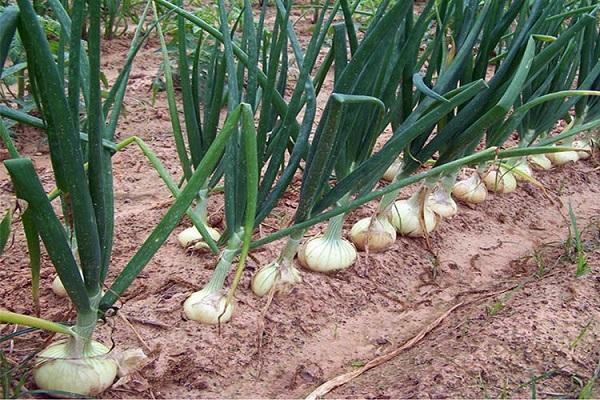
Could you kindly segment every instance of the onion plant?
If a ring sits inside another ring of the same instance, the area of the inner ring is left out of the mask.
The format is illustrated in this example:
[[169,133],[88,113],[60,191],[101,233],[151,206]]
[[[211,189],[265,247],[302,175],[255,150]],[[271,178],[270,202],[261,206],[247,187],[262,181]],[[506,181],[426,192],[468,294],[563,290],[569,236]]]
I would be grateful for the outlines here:
[[[17,27],[30,60],[35,59],[37,67],[28,69],[30,78],[37,88],[47,133],[56,186],[72,225],[77,255],[72,251],[70,233],[61,222],[51,203],[58,195],[45,193],[31,160],[13,152],[11,159],[4,162],[12,181],[18,198],[25,201],[27,205],[22,217],[28,242],[41,240],[77,313],[75,325],[69,326],[0,309],[0,321],[45,329],[65,335],[68,339],[55,342],[37,356],[39,362],[34,371],[35,381],[41,389],[66,392],[77,392],[88,396],[100,393],[112,384],[118,366],[106,346],[92,339],[102,304],[111,304],[133,281],[132,269],[141,270],[166,239],[190,205],[201,184],[218,162],[241,117],[248,121],[248,106],[242,103],[233,110],[229,122],[211,145],[184,189],[179,192],[175,202],[113,284],[113,288],[105,294],[102,289],[108,272],[113,236],[113,201],[111,156],[115,150],[122,150],[130,141],[116,145],[113,141],[132,59],[140,43],[135,43],[126,64],[104,104],[100,100],[100,11],[98,3],[90,4],[88,40],[89,68],[82,68],[81,30],[86,13],[83,2],[75,5],[83,12],[70,18],[70,58],[67,93],[56,61],[50,51],[45,34],[30,3],[25,0],[18,2],[19,9],[10,10],[16,15],[10,22]],[[239,134],[243,142],[241,148],[245,153],[246,177],[256,176],[255,137],[245,121]],[[82,93],[82,71],[86,73],[89,89],[85,111],[86,142],[81,140],[79,99]],[[236,234],[247,249],[251,237],[241,229]],[[248,215],[254,215],[251,193],[247,201]],[[3,134],[3,138],[9,147],[10,137]],[[11,39],[3,36],[0,42],[5,43]],[[12,35],[15,29],[7,29],[8,35]]]

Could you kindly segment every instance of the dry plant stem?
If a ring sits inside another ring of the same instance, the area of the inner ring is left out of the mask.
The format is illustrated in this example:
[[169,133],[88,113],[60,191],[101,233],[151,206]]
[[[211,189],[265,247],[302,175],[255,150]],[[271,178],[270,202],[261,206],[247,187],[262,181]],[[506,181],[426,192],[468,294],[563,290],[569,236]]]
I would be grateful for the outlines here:
[[375,358],[370,361],[361,368],[351,372],[337,376],[337,377],[326,382],[309,394],[305,400],[315,400],[324,396],[332,390],[351,381],[365,372],[394,358],[404,351],[414,346],[422,340],[425,336],[442,323],[444,319],[448,317],[453,312],[464,305],[464,303],[458,303],[424,328],[414,337],[399,347],[381,356]]

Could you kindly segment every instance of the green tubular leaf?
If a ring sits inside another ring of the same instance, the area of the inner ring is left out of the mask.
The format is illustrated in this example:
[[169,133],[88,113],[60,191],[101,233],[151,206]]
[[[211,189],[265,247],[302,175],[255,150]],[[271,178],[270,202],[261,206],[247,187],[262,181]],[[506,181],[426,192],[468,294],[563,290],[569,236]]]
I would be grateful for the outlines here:
[[228,296],[228,301],[231,301],[235,293],[237,287],[243,275],[255,225],[255,218],[257,202],[259,173],[257,156],[256,133],[251,105],[242,103],[242,113],[241,117],[242,123],[242,132],[246,167],[247,185],[245,217],[243,226],[242,247],[235,276]]
[[423,94],[436,100],[443,102],[450,102],[446,98],[429,88],[425,83],[421,74],[416,73],[412,75],[412,80],[416,88]]
[[[21,111],[9,108],[3,105],[0,105],[0,115],[9,119],[40,129],[47,130],[48,128],[44,122],[40,119],[36,117],[27,114]],[[108,140],[103,139],[102,143],[103,143],[104,148],[112,152],[116,152],[115,143]],[[82,132],[78,135],[80,135],[80,140],[86,142],[88,141],[88,135]]]
[[8,151],[11,158],[19,158],[20,156],[6,127],[4,123],[0,117],[0,138]]
[[78,312],[85,312],[91,309],[87,293],[76,262],[74,258],[62,225],[58,219],[35,172],[32,161],[26,158],[6,160],[4,164],[10,175],[16,191],[17,197],[28,202],[27,211],[31,213],[31,217],[36,226],[51,260],[67,292]]
[[[177,18],[177,28],[178,61],[180,82],[185,123],[192,163],[196,168],[202,157],[202,151],[203,147],[201,130],[198,118],[196,107],[193,100],[193,96],[191,87],[190,74],[187,53],[186,35],[185,24],[185,19],[180,14]],[[181,6],[183,0],[178,0],[178,5]]]
[[32,297],[37,315],[39,315],[40,311],[39,296],[40,278],[41,256],[39,236],[35,224],[35,220],[30,210],[26,210],[22,216],[22,220],[29,256],[32,281],[31,280],[32,288]]
[[[163,60],[162,64],[166,82],[167,95],[167,99],[171,123],[176,149],[185,179],[188,180],[192,174],[191,166],[183,136],[177,108],[176,96],[173,82],[172,71],[166,43],[160,24],[157,24],[157,34],[159,38]],[[153,2],[154,9],[155,21],[158,21],[158,15],[156,7]]]
[[551,152],[556,152],[567,151],[572,148],[568,148],[551,146],[537,146],[526,148],[515,148],[504,150],[492,147],[482,151],[427,170],[423,172],[400,179],[393,183],[379,190],[373,191],[363,195],[343,206],[337,207],[329,211],[316,213],[308,219],[288,227],[255,241],[251,244],[251,248],[257,248],[290,235],[296,232],[350,211],[371,201],[410,185],[424,180],[428,178],[439,176],[445,172],[453,171],[465,165],[477,164],[483,162],[497,159],[518,158],[533,154],[543,154]]
[[[48,0],[49,5],[55,15],[61,26],[61,35],[64,35],[66,41],[70,41],[71,24],[71,20],[67,12],[63,6],[60,0]],[[89,77],[88,73],[89,69],[89,64],[87,56],[84,51],[81,57],[80,62],[80,76],[83,95],[86,102],[88,101],[89,85]]]
[[366,96],[338,94],[334,93],[330,98],[326,120],[322,120],[316,133],[308,155],[300,193],[300,197],[295,217],[295,222],[300,222],[310,216],[314,205],[327,186],[327,182],[336,162],[339,153],[338,149],[344,146],[350,132],[340,132],[340,126],[343,116],[344,106],[355,104],[371,104],[379,110],[379,124],[386,110],[384,104],[377,98]]
[[114,203],[112,185],[112,177],[111,154],[104,149],[102,145],[104,122],[101,99],[100,79],[101,27],[101,11],[99,2],[90,2],[89,7],[89,20],[88,37],[90,89],[87,114],[88,142],[88,171],[89,191],[92,201],[97,228],[97,233],[100,250],[100,267],[94,266],[87,268],[82,262],[82,269],[86,286],[90,292],[101,292],[101,275],[105,275],[110,261],[114,223]]
[[12,213],[9,209],[0,222],[0,254],[1,256],[10,236],[10,231],[12,220]]
[[2,76],[4,64],[8,55],[10,47],[12,41],[16,30],[19,15],[19,11],[15,6],[5,8],[0,15],[0,76]]
[[81,150],[78,131],[74,129],[74,125],[67,101],[64,95],[63,85],[44,33],[37,20],[37,16],[28,0],[19,0],[20,13],[19,32],[26,32],[27,39],[24,43],[29,59],[35,59],[37,64],[35,80],[39,86],[45,117],[48,124],[48,140],[50,148],[51,159],[57,185],[63,192],[71,194],[76,235],[78,242],[78,249],[83,272],[91,277],[100,267],[101,255],[97,227],[91,198],[83,165],[83,158]]
[[[134,142],[139,148],[171,192],[176,199],[180,194],[180,190],[171,176],[160,160],[148,145],[141,139],[133,135],[117,145],[119,152]],[[218,254],[219,250],[216,243],[212,237],[210,236],[204,223],[191,209],[186,210],[186,214],[192,221],[194,225],[199,231],[204,241],[207,243],[213,254]]]
[[[178,14],[182,16],[208,33],[216,39],[223,43],[224,39],[222,33],[217,29],[213,27],[200,18],[165,0],[155,0],[156,3],[168,8]],[[277,110],[282,116],[286,113],[287,106],[281,95],[277,92],[273,99],[273,103]],[[232,49],[237,58],[248,67],[250,62],[247,54],[241,50],[238,46],[232,44]],[[258,75],[259,82],[263,87],[266,85],[267,79],[263,72],[259,70]]]
[[[487,112],[468,127],[465,131],[458,135],[449,136],[453,132],[442,130],[416,157],[420,162],[424,162],[438,150],[445,149],[436,163],[445,163],[463,153],[466,145],[475,141],[479,142],[480,139],[484,134],[486,128],[499,121],[508,113],[520,94],[523,86],[525,84],[535,53],[535,41],[531,38],[528,42],[526,49],[520,64],[514,75],[513,79],[497,104],[490,108]],[[456,116],[461,119],[461,112]],[[464,113],[470,110],[464,109]]]
[[29,316],[22,314],[15,313],[5,310],[0,310],[0,322],[31,327],[59,333],[70,336],[74,336],[74,332],[67,326],[43,319]]
[[203,158],[185,187],[162,219],[116,279],[110,288],[103,297],[100,304],[100,310],[105,311],[111,307],[121,294],[127,289],[171,233],[183,215],[190,206],[198,191],[206,181],[211,171],[213,171],[220,158],[227,143],[234,132],[239,120],[242,107],[238,107],[230,114],[221,131]]
[[355,53],[358,47],[358,41],[357,37],[356,32],[352,18],[352,11],[349,6],[348,0],[341,0],[340,2],[342,11],[344,16],[344,22],[349,42],[351,54]]
[[313,212],[318,213],[333,205],[346,194],[355,192],[365,188],[371,189],[383,174],[386,169],[393,163],[400,151],[408,145],[415,138],[431,127],[452,110],[472,98],[487,86],[483,80],[479,80],[468,85],[451,99],[449,103],[442,103],[434,107],[417,121],[410,123],[406,122],[397,129],[391,139],[385,143],[382,149],[363,163],[357,166],[350,175],[339,181],[334,188],[325,195],[315,206]]
[[256,105],[258,84],[258,56],[258,45],[259,45],[253,19],[252,6],[250,0],[244,0],[244,37],[247,42],[248,50],[248,54],[250,65],[248,69],[248,77],[246,85],[247,89],[245,100],[252,107],[253,113],[256,109]]

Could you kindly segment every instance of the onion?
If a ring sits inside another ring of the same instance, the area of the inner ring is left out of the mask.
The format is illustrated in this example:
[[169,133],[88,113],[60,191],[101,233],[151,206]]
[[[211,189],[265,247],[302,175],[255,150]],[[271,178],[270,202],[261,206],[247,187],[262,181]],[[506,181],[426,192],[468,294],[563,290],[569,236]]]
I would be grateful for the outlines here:
[[[435,214],[426,204],[422,208],[419,200],[421,192],[417,192],[408,199],[397,201],[392,205],[389,215],[391,223],[399,234],[414,237],[422,236],[426,233],[430,233],[437,226],[437,219]],[[423,214],[425,233],[419,215],[423,208]]]
[[545,154],[536,154],[534,155],[529,155],[527,158],[529,162],[533,167],[534,168],[540,170],[548,170],[552,168],[552,163]]
[[49,391],[60,391],[76,393],[86,396],[94,396],[101,393],[112,385],[117,373],[117,362],[108,356],[109,349],[101,343],[94,341],[90,341],[84,346],[82,355],[77,355],[75,339],[71,339],[64,341],[54,342],[36,356],[38,363],[34,368],[33,375],[36,385],[41,389]]
[[383,180],[390,182],[394,181],[394,180],[402,168],[403,166],[403,162],[401,158],[397,158],[393,163],[385,172],[383,176]]
[[[203,239],[202,236],[196,227],[191,227],[182,231],[178,236],[178,241],[182,248],[188,248],[201,251],[210,249],[207,244]],[[205,226],[209,234],[213,240],[218,241],[221,235],[220,235],[219,231],[209,226]]]
[[484,202],[487,196],[487,191],[478,174],[479,173],[475,173],[467,179],[460,181],[455,184],[452,192],[455,197],[459,200],[468,203],[478,204]]
[[302,266],[313,271],[326,273],[346,269],[353,265],[357,257],[356,249],[352,243],[342,238],[331,238],[326,236],[316,237],[309,240],[302,245],[298,252],[298,260]]
[[67,297],[67,293],[58,275],[54,278],[52,285],[52,290],[57,296],[62,297]]
[[[521,159],[514,165],[513,175],[515,179],[519,182],[527,182],[529,178],[533,177],[533,172],[526,159]],[[516,174],[514,171],[517,171]]]
[[483,180],[487,189],[493,192],[504,194],[510,193],[514,191],[517,186],[517,182],[513,174],[509,171],[502,167],[498,169],[496,168],[488,170],[488,171],[484,176]]
[[200,322],[206,324],[215,324],[227,322],[231,319],[233,313],[234,305],[232,304],[226,305],[227,300],[225,296],[221,295],[219,291],[213,291],[205,289],[195,292],[184,302],[184,312],[188,319]]
[[300,283],[302,280],[300,273],[291,263],[275,261],[267,265],[260,268],[255,274],[252,279],[251,286],[253,292],[259,297],[263,297],[269,293],[274,284],[276,284],[275,293],[287,294],[295,284]]
[[566,164],[570,162],[575,162],[579,160],[578,152],[574,151],[564,151],[562,152],[549,153],[545,155],[553,164],[560,166]]
[[457,204],[453,199],[450,193],[442,187],[438,187],[428,198],[427,205],[431,211],[443,218],[451,218],[457,214],[458,210]]
[[577,156],[578,154],[579,159],[587,159],[591,157],[592,146],[590,142],[590,141],[583,140],[579,140],[572,143],[572,147],[579,149],[581,149],[581,151],[577,151]]
[[387,218],[375,216],[361,219],[354,224],[350,233],[350,237],[355,246],[360,250],[367,250],[374,252],[380,252],[385,250],[395,242],[396,238],[396,231],[394,227]]

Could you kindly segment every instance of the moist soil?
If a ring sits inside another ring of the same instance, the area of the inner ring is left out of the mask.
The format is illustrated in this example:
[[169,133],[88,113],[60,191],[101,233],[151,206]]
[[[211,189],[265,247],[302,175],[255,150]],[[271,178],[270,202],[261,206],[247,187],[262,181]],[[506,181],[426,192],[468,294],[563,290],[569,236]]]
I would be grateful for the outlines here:
[[[185,218],[118,303],[118,312],[100,325],[96,337],[107,344],[115,343],[114,355],[126,349],[140,348],[150,357],[144,367],[103,394],[103,398],[244,398],[303,397],[330,378],[362,367],[365,363],[402,345],[455,305],[462,304],[414,346],[329,393],[330,397],[344,398],[453,397],[528,397],[534,389],[538,397],[576,396],[593,373],[600,359],[600,236],[598,232],[600,209],[600,155],[595,153],[591,159],[534,175],[546,190],[525,183],[510,195],[490,195],[486,203],[476,206],[461,204],[458,216],[444,222],[426,239],[401,237],[385,254],[359,254],[358,262],[348,270],[327,276],[302,270],[303,281],[288,296],[276,296],[264,315],[266,300],[255,297],[249,288],[252,273],[278,256],[284,241],[274,242],[252,252],[239,289],[234,319],[221,327],[200,325],[183,317],[182,302],[208,280],[218,259],[211,254],[187,253],[177,245],[176,235],[191,224]],[[174,201],[138,148],[130,147],[113,157],[116,210],[115,246],[108,283],[122,269]],[[158,42],[152,40],[142,49],[132,72],[117,140],[136,134],[151,146],[172,176],[180,176],[164,92],[152,103],[151,85],[160,62]],[[22,231],[14,223],[14,239],[0,261],[0,307],[33,315],[27,254]],[[20,152],[31,156],[47,190],[52,189],[52,172],[43,135],[32,128],[17,127],[15,140]],[[41,316],[58,321],[72,320],[74,314],[68,302],[50,291],[55,272],[44,253],[41,275]],[[288,225],[293,217],[299,184],[297,180],[268,219],[260,226],[257,238]],[[19,362],[48,343],[50,335],[37,332],[0,345],[10,361]],[[590,271],[576,278],[576,256],[568,242],[570,224],[566,204],[571,204],[584,239],[583,245]],[[104,73],[113,81],[129,47],[130,37],[122,37],[104,43]],[[222,193],[210,196],[210,223],[222,230]],[[0,169],[0,202],[6,206],[14,197],[5,168]],[[371,203],[347,215],[345,233],[358,219],[371,215],[376,205]],[[323,232],[323,224],[310,230],[309,237]],[[3,335],[15,329],[0,325]],[[410,187],[402,195],[406,198],[416,187]]]

